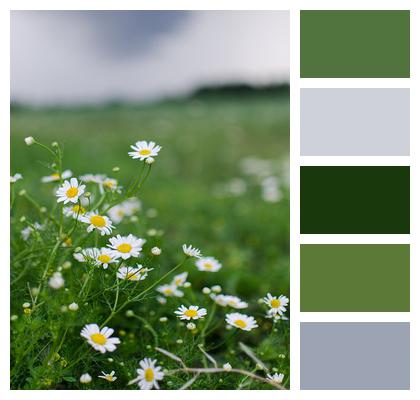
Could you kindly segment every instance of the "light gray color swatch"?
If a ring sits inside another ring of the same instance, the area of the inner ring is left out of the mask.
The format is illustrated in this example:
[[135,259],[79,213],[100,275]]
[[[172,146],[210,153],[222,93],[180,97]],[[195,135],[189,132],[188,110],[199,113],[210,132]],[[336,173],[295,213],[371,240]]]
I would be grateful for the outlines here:
[[344,323],[301,323],[301,331],[300,366],[301,372],[300,381],[301,389],[346,390],[350,389],[363,390],[376,389],[380,390],[409,389],[410,381],[410,328],[409,323],[360,323],[346,322]]
[[300,139],[302,156],[409,156],[410,139],[409,135],[410,123],[410,94],[409,89],[343,89],[301,89],[301,114],[300,127],[301,135]]

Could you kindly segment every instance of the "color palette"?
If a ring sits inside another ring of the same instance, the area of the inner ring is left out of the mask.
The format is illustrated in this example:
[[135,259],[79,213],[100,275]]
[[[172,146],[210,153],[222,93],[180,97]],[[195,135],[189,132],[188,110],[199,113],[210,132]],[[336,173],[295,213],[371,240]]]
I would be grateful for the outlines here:
[[410,385],[410,331],[408,323],[335,323],[302,323],[300,332],[301,348],[301,375],[300,380],[302,389],[323,389],[332,390],[355,389],[359,390],[364,389],[400,390],[409,389]]
[[378,89],[366,88],[351,89],[347,88],[327,89],[302,89],[300,94],[301,102],[300,128],[301,132],[301,156],[408,156],[410,144],[409,136],[410,126],[410,94],[409,89],[382,88]]
[[409,167],[403,166],[330,166],[326,167],[310,166],[301,167],[300,176],[300,191],[301,233],[306,234],[408,234],[410,229],[410,172]]
[[337,11],[319,10],[301,11],[300,48],[301,78],[406,78],[410,76],[410,12],[405,10],[341,10]]
[[[410,389],[410,322],[396,322],[390,313],[404,313],[399,318],[410,320],[410,246],[408,236],[410,231],[410,90],[407,85],[410,80],[389,81],[375,78],[410,78],[410,10],[305,10],[300,13],[300,77],[325,79],[300,79],[300,154],[304,162],[300,169],[300,279],[300,301],[301,321],[311,313],[310,321],[301,323],[300,372],[300,389]],[[404,81],[404,88],[395,87],[395,82]],[[356,322],[359,315],[365,322]],[[348,321],[351,312],[352,322]]]
[[305,244],[300,246],[300,259],[301,267],[300,271],[301,297],[300,301],[301,311],[308,312],[406,312],[410,311],[410,252],[409,245],[401,244]]

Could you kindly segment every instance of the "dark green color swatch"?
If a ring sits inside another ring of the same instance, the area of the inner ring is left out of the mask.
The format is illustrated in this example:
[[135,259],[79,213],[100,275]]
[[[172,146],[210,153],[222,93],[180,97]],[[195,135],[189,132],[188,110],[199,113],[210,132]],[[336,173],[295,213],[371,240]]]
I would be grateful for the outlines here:
[[331,167],[305,166],[300,168],[300,233],[305,234],[408,234],[410,230],[410,169],[406,166],[335,166]]
[[300,246],[300,284],[301,290],[300,306],[302,312],[410,312],[410,250],[408,244],[309,244]]
[[367,10],[363,11],[347,10],[334,11],[322,10],[300,11],[300,72],[302,78],[408,78],[410,74],[410,12],[403,10]]

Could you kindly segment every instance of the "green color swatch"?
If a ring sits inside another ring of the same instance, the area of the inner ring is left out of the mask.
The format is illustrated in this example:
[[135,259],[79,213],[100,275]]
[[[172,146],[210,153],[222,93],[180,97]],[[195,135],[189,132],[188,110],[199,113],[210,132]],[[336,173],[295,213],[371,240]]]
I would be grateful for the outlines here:
[[305,234],[408,234],[410,230],[410,170],[408,166],[335,166],[331,167],[305,166],[300,168],[300,233]]
[[363,11],[347,10],[336,11],[316,10],[300,12],[300,61],[302,78],[410,78],[410,12],[403,10],[367,10]]
[[300,250],[301,258],[300,299],[302,312],[408,312],[410,308],[410,250],[408,244],[311,244],[301,246]]

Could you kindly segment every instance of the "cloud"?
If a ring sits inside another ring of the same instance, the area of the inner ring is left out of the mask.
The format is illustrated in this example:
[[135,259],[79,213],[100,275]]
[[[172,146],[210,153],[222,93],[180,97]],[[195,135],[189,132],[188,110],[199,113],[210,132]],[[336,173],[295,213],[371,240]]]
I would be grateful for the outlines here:
[[13,11],[11,25],[11,99],[35,104],[99,102],[117,98],[124,100],[141,100],[182,93],[206,83],[237,81],[256,83],[278,82],[288,79],[289,67],[289,20],[287,12],[279,11],[150,11],[127,11],[115,12],[93,11],[86,12],[56,11]]

